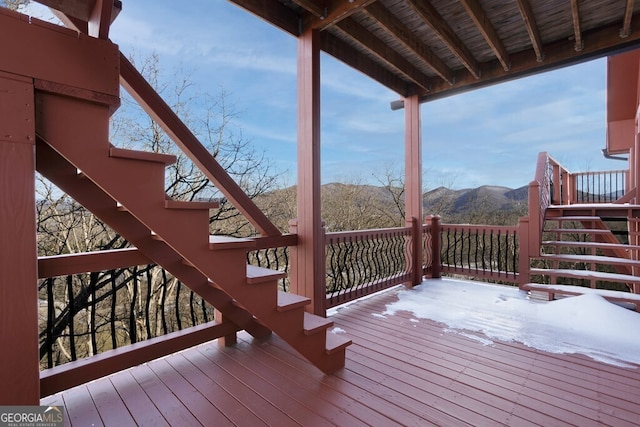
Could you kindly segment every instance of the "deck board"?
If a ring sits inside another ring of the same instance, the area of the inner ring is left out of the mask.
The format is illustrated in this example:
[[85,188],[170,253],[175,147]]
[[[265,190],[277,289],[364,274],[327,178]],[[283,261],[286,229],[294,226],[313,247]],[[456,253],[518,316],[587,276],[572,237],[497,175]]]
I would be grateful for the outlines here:
[[[414,319],[411,313],[403,312],[381,316],[387,305],[397,300],[396,291],[391,290],[339,310],[331,318],[337,327],[347,332],[354,344],[348,348],[345,368],[330,376],[322,374],[276,336],[255,341],[246,333],[238,333],[238,343],[232,347],[220,347],[215,343],[208,343],[43,399],[42,404],[63,403],[71,425],[273,425],[286,426],[305,425],[384,426],[393,425],[420,426],[431,425],[464,426],[470,425],[635,426],[640,418],[640,366],[630,368],[608,365],[581,355],[547,353],[513,342],[489,342],[482,335],[470,331],[464,334],[454,333],[441,324],[425,319]],[[122,414],[112,414],[117,407]]]

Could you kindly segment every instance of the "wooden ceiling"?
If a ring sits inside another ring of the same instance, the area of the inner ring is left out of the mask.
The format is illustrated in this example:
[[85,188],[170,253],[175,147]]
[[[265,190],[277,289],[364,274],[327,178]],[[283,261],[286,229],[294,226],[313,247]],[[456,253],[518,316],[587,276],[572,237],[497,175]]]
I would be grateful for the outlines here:
[[229,0],[295,36],[311,28],[320,29],[322,50],[374,79],[402,96],[417,94],[425,101],[531,74],[635,48],[640,44],[640,1],[622,0]]

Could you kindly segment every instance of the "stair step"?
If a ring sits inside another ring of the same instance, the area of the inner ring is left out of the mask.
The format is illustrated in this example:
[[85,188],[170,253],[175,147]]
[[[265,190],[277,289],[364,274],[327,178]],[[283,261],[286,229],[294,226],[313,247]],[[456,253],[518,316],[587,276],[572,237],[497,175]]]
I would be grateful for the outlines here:
[[306,335],[312,335],[320,332],[327,329],[332,326],[333,326],[334,322],[326,318],[306,312],[304,314],[304,324],[303,328]]
[[256,284],[269,282],[273,283],[287,276],[287,273],[276,270],[265,268],[247,264],[247,284]]
[[533,290],[537,291],[559,293],[571,295],[596,294],[611,300],[628,301],[632,301],[640,303],[640,294],[636,294],[628,292],[610,290],[589,288],[572,285],[549,284],[528,283],[522,286],[522,289],[527,290]]
[[613,282],[630,283],[640,283],[640,277],[636,276],[614,273],[601,272],[588,270],[553,269],[531,268],[530,273],[533,274],[545,275],[557,277],[568,277],[582,279],[597,280]]
[[169,209],[195,209],[193,210],[202,209],[215,209],[219,208],[219,203],[215,201],[185,201],[175,200],[169,198],[165,200],[165,207]]
[[554,229],[544,230],[544,232],[563,233],[568,233],[593,234],[610,234],[611,232],[610,230],[606,229],[605,230],[601,229],[569,229],[558,228]]
[[144,151],[127,149],[111,146],[109,152],[110,157],[154,162],[163,163],[166,165],[170,165],[176,162],[176,156],[167,154]]
[[209,248],[212,250],[237,249],[242,248],[250,248],[255,247],[255,240],[248,238],[237,238],[228,236],[210,235],[209,238]]
[[304,307],[309,304],[310,304],[311,300],[309,298],[286,292],[278,291],[277,302],[277,310],[281,312],[292,310],[300,307]]
[[333,354],[341,350],[343,350],[347,347],[352,344],[352,340],[341,334],[338,334],[330,332],[326,334],[326,354],[329,355]]
[[546,254],[539,257],[534,257],[534,259],[553,260],[561,261],[578,262],[593,263],[600,264],[617,265],[640,266],[640,260],[634,260],[622,258],[604,256],[588,255],[560,254]]
[[586,242],[564,241],[545,241],[541,244],[546,245],[562,246],[571,247],[586,247],[606,249],[612,249],[635,250],[640,250],[640,246],[636,245],[621,244],[598,242]]
[[557,217],[551,217],[545,219],[548,221],[596,221],[601,220],[601,218],[597,216],[561,216]]

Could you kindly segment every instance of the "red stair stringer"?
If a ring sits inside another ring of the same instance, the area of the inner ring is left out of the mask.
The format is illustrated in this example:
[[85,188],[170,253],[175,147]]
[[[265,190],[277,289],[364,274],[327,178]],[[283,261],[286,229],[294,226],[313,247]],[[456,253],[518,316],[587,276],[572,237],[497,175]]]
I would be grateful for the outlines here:
[[[262,324],[271,329],[309,360],[325,372],[332,372],[344,365],[344,352],[349,340],[326,333],[326,328],[312,328],[316,333],[309,334],[309,329],[305,327],[304,304],[292,305],[280,304],[277,289],[278,272],[262,272],[263,279],[248,283],[246,260],[247,245],[230,245],[220,250],[212,250],[209,240],[209,218],[207,209],[166,209],[165,204],[166,195],[164,189],[165,164],[170,158],[148,154],[127,153],[119,149],[114,157],[108,138],[109,109],[104,106],[70,98],[38,93],[36,99],[38,117],[37,134],[74,168],[78,168],[87,179],[77,181],[90,181],[104,193],[100,206],[86,207],[111,226],[117,225],[116,212],[138,222],[140,226],[122,235],[155,261],[153,253],[146,253],[151,249],[162,252],[153,245],[163,245],[162,253],[168,258],[156,261],[171,273],[180,264],[182,269],[192,269],[198,280],[198,293],[204,296],[208,293],[204,288],[218,289],[233,300],[225,305],[234,304],[245,309]],[[216,284],[209,287],[203,278],[210,278]],[[92,194],[84,194],[87,199],[93,198]],[[67,188],[71,196],[73,189]],[[121,205],[120,210],[114,201]]]

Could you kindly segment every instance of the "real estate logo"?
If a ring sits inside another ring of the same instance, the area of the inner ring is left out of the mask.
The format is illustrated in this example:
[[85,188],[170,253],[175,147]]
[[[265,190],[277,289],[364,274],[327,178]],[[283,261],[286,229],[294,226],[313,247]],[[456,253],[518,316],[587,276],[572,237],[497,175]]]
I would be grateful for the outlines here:
[[62,427],[64,419],[62,406],[0,406],[0,427]]

